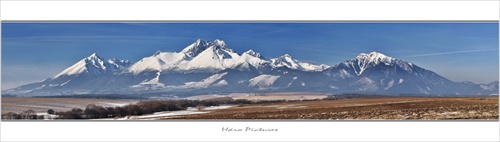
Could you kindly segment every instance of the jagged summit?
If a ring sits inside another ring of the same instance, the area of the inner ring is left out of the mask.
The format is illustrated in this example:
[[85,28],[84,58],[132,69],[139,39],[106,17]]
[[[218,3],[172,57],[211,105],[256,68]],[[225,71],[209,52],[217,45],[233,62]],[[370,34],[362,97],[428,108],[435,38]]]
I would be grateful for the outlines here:
[[272,59],[272,64],[276,66],[277,67],[284,67],[284,66],[289,68],[296,69],[297,69],[299,65],[298,64],[295,60],[293,60],[291,56],[289,54],[285,54],[275,59]]
[[93,53],[87,58],[99,58],[99,55],[98,57],[97,53]]
[[71,75],[80,74],[84,72],[86,72],[90,73],[90,72],[94,73],[98,73],[102,72],[106,70],[106,68],[104,60],[99,57],[96,53],[94,53],[89,56],[85,58],[82,59],[73,65],[71,67],[67,68],[60,73],[53,77],[54,78],[56,78],[62,76],[67,76]]
[[160,50],[156,51],[153,55],[153,56],[157,56],[161,54],[162,52]]
[[260,58],[264,58],[260,53],[256,52],[251,49],[247,51],[242,54],[247,54],[252,56],[255,57]]
[[125,68],[129,66],[130,62],[127,60],[118,60],[117,58],[113,58],[108,60],[106,60],[97,55],[97,53],[94,53],[89,56],[85,58],[82,59],[68,68],[67,68],[52,78],[57,78],[63,76],[82,75],[80,74],[91,75],[97,75],[104,74]]
[[381,62],[386,63],[390,63],[394,61],[395,59],[395,58],[384,55],[384,54],[373,51],[368,54],[364,53],[360,53],[355,59],[359,60],[360,62],[367,63],[373,63],[377,64]]
[[217,39],[215,40],[214,40],[213,44],[212,42],[213,45],[218,47],[227,48],[227,45],[226,44],[223,40]]
[[191,57],[195,57],[196,56],[200,53],[208,48],[210,44],[208,41],[203,41],[205,40],[198,39],[193,43],[185,48],[180,52],[182,52]]
[[212,42],[211,42],[204,40],[198,39],[192,44],[183,49],[181,52],[184,53],[190,57],[194,57],[193,58],[197,56],[204,51],[210,48],[216,52],[222,53],[218,50],[222,50],[235,53],[234,52],[234,50],[230,49],[223,40],[217,39]]
[[214,52],[218,53],[219,55],[223,55],[225,51],[226,52],[231,53],[237,53],[234,50],[229,48],[223,40],[215,39],[217,40],[213,40],[215,41],[208,44],[211,44],[208,46],[213,47]]
[[343,62],[342,63],[337,65],[338,66],[345,66],[353,69],[355,73],[355,74],[359,76],[360,75],[366,70],[377,66],[381,64],[382,65],[390,66],[397,65],[407,70],[411,70],[412,69],[408,67],[413,65],[412,64],[392,57],[387,56],[381,53],[373,51],[374,52],[366,53],[361,53],[354,58]]
[[277,67],[286,66],[290,68],[296,68],[298,65],[294,59],[288,54],[285,54],[273,60],[273,64],[279,66]]

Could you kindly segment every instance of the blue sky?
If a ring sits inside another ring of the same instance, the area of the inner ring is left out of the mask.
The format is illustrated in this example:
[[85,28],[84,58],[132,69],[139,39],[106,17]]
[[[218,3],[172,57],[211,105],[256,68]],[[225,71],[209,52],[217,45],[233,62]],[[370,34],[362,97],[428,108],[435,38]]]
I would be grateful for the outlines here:
[[422,67],[433,71],[453,81],[470,81],[478,83],[487,83],[498,80],[499,68],[498,56],[499,42],[498,23],[494,22],[479,23],[475,22],[463,23],[2,23],[2,90],[52,77],[71,65],[95,52],[100,56],[107,59],[115,57],[119,59],[125,59],[135,62],[158,51],[178,52],[198,38],[211,41],[218,39],[224,40],[229,46],[240,54],[250,49],[259,52],[264,56],[274,58],[287,53],[296,59],[306,62],[317,64],[335,65],[345,60],[352,59],[360,53],[375,51],[414,63]]

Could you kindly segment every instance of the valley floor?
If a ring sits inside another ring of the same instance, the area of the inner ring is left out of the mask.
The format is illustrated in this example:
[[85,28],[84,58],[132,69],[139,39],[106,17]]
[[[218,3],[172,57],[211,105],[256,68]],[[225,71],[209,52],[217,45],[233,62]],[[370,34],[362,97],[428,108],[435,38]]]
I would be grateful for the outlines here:
[[[498,97],[391,97],[342,99],[334,100],[318,100],[300,101],[301,99],[310,98],[325,98],[322,96],[305,96],[301,93],[299,97],[292,95],[294,101],[286,102],[279,102],[255,104],[223,104],[220,106],[213,106],[200,109],[190,107],[186,110],[175,111],[157,112],[153,114],[137,116],[130,116],[118,118],[108,118],[103,120],[164,120],[168,119],[187,120],[457,120],[499,120],[499,101]],[[123,106],[129,104],[137,103],[139,100],[94,99],[72,98],[2,98],[2,113],[11,112],[19,113],[28,109],[32,109],[39,113],[46,113],[48,109],[53,109],[57,111],[65,111],[74,108],[80,108],[84,109],[87,104],[94,104],[106,107]],[[232,97],[248,97],[244,99],[256,100],[276,99],[276,97],[289,98],[290,96],[274,94],[270,96],[236,96]]]
[[451,98],[413,97],[393,97],[391,98],[363,98],[340,100],[325,100],[317,101],[289,102],[266,104],[259,104],[239,105],[225,109],[221,109],[204,113],[187,115],[159,117],[155,119],[201,119],[205,120],[214,119],[258,120],[265,119],[308,120],[450,120],[461,119],[484,120],[498,120],[499,116],[499,102],[497,97],[473,97]]

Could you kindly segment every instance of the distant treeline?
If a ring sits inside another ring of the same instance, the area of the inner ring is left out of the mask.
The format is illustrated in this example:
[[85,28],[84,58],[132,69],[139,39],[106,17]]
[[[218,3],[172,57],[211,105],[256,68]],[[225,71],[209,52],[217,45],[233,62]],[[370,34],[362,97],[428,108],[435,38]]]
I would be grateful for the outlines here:
[[16,95],[4,94],[2,94],[1,97],[5,98],[9,98],[18,97]]
[[2,114],[2,119],[44,119],[43,116],[38,116],[34,110],[30,109],[25,111],[24,111],[18,114],[18,113],[9,112],[7,113]]

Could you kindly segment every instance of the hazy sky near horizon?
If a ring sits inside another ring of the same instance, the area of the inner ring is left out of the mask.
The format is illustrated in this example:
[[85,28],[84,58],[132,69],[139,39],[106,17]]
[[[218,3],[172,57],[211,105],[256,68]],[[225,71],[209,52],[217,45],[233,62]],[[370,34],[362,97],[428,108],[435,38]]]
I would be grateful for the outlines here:
[[414,63],[424,68],[435,72],[453,81],[471,81],[477,83],[488,83],[499,79],[499,42],[498,23],[494,22],[430,23],[347,23],[234,23],[127,23],[2,23],[2,45],[1,86],[3,90],[52,77],[78,61],[94,53],[106,59],[113,58],[124,59],[135,62],[144,57],[151,56],[158,50],[166,52],[179,52],[184,48],[198,39],[212,41],[216,39],[224,40],[228,46],[240,54],[251,49],[269,58],[275,58],[287,53],[297,60],[318,64],[334,65],[346,60],[354,58],[360,53],[368,53],[374,51]]

